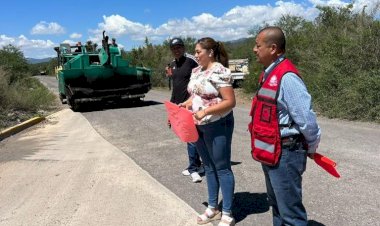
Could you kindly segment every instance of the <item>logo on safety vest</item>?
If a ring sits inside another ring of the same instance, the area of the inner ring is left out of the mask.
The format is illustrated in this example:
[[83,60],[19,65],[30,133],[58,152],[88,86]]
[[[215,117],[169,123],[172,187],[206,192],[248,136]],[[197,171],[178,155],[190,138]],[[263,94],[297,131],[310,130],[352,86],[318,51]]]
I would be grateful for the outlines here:
[[273,75],[270,80],[269,82],[269,86],[277,86],[278,84],[277,76],[275,75]]

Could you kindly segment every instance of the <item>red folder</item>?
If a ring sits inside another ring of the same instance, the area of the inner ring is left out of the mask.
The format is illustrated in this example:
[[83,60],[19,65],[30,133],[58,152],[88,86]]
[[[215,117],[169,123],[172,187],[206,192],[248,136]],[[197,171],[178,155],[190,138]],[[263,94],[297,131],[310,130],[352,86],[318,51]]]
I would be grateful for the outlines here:
[[340,176],[340,175],[337,171],[335,167],[336,167],[336,163],[332,160],[327,157],[322,155],[318,153],[315,153],[314,156],[314,161],[321,167],[330,174],[335,177],[339,178]]
[[193,117],[193,113],[190,111],[184,108],[172,103],[168,101],[164,102],[167,111],[169,122],[170,120],[171,127],[174,133],[179,137],[181,141],[186,142],[195,142],[197,141],[199,136],[194,123]]

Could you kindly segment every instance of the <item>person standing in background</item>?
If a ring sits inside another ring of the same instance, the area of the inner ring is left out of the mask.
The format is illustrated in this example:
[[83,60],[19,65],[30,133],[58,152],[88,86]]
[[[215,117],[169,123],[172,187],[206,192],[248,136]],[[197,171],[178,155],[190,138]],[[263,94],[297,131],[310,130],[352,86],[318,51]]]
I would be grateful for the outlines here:
[[75,51],[74,52],[78,53],[82,52],[82,45],[80,41],[78,42],[77,42]]
[[[173,82],[171,101],[172,103],[179,104],[183,102],[189,98],[189,94],[187,91],[187,87],[191,74],[192,69],[198,66],[197,62],[193,56],[185,52],[185,48],[183,40],[179,38],[174,38],[170,40],[169,46],[174,59],[166,68],[166,72],[167,76],[171,78]],[[194,183],[201,182],[203,178],[198,174],[204,172],[199,155],[194,144],[192,143],[187,143],[188,156],[189,160],[189,166],[181,172],[185,177],[190,175]]]
[[117,42],[116,44],[116,40],[117,39],[113,38],[112,39],[110,46],[114,47],[118,47]]
[[262,163],[262,167],[265,177],[268,198],[272,208],[274,226],[290,225],[297,226],[307,226],[307,216],[305,208],[302,202],[302,175],[306,168],[307,155],[312,159],[320,141],[321,131],[316,120],[316,116],[312,108],[311,97],[307,90],[305,85],[296,68],[291,61],[285,58],[285,46],[286,42],[284,32],[278,27],[266,27],[258,33],[253,51],[258,61],[264,68],[259,80],[259,88],[252,102],[251,115],[252,121],[249,125],[249,130],[251,134],[252,155],[254,159]]
[[[195,56],[199,63],[198,67],[193,69],[188,87],[188,91],[191,95],[189,99],[180,105],[192,111],[193,111],[196,125],[199,136],[196,146],[204,164],[206,174],[208,193],[208,206],[203,214],[199,215],[197,219],[197,224],[205,224],[212,221],[221,219],[218,226],[225,226],[234,225],[235,221],[232,215],[232,208],[234,193],[235,181],[231,166],[231,148],[232,136],[234,128],[234,118],[232,110],[236,104],[234,91],[232,86],[233,80],[230,69],[228,67],[228,56],[223,44],[209,37],[198,39],[195,49]],[[221,190],[223,198],[222,213],[218,207],[219,189]]]

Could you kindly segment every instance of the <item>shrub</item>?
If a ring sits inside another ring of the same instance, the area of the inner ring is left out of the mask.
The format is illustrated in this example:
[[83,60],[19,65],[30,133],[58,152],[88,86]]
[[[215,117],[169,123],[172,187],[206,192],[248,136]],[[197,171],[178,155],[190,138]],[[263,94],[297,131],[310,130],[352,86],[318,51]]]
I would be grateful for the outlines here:
[[56,97],[36,79],[31,77],[28,65],[23,55],[16,47],[10,46],[5,46],[0,51],[0,128],[4,128],[34,116],[44,114],[40,111],[50,111],[56,107],[55,102]]

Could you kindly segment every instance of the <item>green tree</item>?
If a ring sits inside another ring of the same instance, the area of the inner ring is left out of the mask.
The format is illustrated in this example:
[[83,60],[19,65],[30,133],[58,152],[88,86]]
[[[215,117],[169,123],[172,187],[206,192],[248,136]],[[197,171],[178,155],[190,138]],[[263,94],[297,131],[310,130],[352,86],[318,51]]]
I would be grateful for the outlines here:
[[7,81],[10,85],[11,84],[24,77],[28,74],[29,68],[28,64],[23,54],[20,49],[10,44],[9,45],[3,46],[0,50],[0,65],[4,70],[8,72],[6,78],[7,76]]

